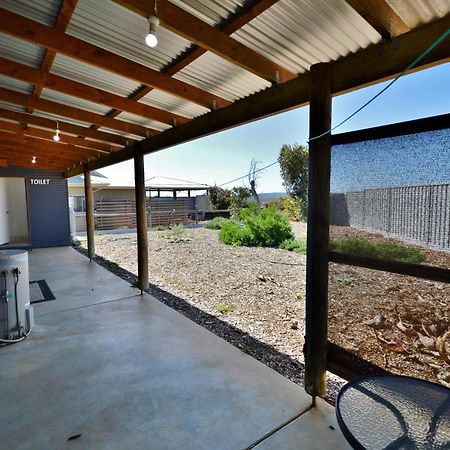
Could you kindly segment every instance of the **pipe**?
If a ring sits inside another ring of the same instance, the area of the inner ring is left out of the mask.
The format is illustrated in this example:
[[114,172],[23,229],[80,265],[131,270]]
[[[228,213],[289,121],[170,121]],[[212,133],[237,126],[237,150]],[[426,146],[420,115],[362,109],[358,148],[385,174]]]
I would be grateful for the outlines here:
[[14,279],[14,287],[15,303],[16,321],[16,325],[19,338],[22,337],[22,327],[20,322],[18,301],[17,288],[19,280],[20,271],[18,267],[17,267],[13,269]]
[[22,341],[26,338],[28,337],[31,332],[31,329],[30,331],[24,334],[19,338],[13,339],[0,339],[0,344],[8,344],[17,343]]
[[9,336],[9,313],[8,298],[7,285],[6,276],[8,272],[7,270],[3,270],[1,274],[2,274],[3,280],[2,299],[4,300],[5,304],[5,313],[6,331],[6,335]]

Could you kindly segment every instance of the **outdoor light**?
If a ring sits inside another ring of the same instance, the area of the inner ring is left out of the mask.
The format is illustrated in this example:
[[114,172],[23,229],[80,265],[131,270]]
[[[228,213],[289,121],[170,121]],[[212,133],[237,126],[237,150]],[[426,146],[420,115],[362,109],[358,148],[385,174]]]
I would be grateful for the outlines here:
[[53,140],[57,142],[60,141],[60,135],[59,137],[60,131],[58,126],[58,122],[56,122],[56,126],[55,135],[53,136]]
[[35,156],[33,156],[31,162],[34,164],[36,164],[37,160],[37,157]]
[[148,18],[149,28],[149,32],[147,35],[145,39],[146,45],[152,48],[156,47],[157,43],[158,45],[158,40],[156,34],[156,30],[160,22],[157,16],[151,16],[149,17]]

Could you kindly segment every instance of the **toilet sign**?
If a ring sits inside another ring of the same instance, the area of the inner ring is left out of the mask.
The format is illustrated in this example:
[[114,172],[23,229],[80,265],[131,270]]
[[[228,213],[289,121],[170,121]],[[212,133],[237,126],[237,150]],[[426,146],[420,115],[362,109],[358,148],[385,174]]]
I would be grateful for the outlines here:
[[49,185],[50,183],[50,179],[30,179],[30,183],[33,185]]

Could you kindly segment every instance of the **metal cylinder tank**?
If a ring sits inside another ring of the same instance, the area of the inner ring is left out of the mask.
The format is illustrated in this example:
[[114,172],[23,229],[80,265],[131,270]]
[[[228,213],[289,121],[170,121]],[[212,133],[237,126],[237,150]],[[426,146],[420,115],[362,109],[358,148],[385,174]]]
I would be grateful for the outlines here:
[[[0,250],[0,339],[7,339],[16,338],[24,331],[28,331],[31,327],[27,312],[30,308],[30,295],[29,284],[28,261],[28,255],[27,251],[21,250]],[[22,327],[22,331],[18,328]]]

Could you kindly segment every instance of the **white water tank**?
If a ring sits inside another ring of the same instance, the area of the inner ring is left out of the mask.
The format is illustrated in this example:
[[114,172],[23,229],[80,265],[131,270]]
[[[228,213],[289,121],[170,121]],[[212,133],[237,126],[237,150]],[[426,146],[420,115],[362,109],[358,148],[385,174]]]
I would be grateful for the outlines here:
[[12,336],[14,337],[18,334],[17,325],[16,302],[17,300],[18,320],[25,331],[29,331],[31,327],[30,312],[30,299],[28,264],[28,252],[24,250],[0,250],[0,339],[7,339]]

